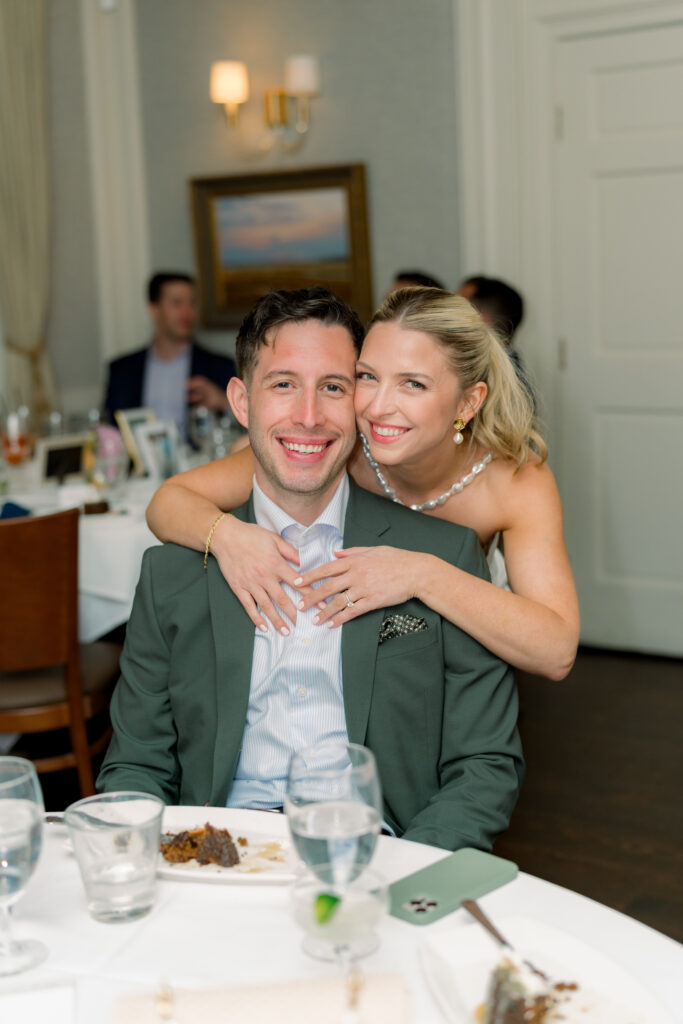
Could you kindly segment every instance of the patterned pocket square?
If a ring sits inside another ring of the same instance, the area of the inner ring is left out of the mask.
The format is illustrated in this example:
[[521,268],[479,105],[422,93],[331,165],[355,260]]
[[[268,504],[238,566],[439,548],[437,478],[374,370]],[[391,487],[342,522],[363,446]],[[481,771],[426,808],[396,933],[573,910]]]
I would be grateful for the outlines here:
[[428,628],[425,619],[416,617],[411,615],[394,613],[386,617],[382,623],[379,634],[379,644],[400,636],[425,630]]

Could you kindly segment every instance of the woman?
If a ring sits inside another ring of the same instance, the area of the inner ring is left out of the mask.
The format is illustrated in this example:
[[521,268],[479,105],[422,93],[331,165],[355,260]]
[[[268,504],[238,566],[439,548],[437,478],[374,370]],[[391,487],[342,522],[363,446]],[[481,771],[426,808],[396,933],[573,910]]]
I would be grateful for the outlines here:
[[[561,505],[543,441],[534,428],[531,404],[500,342],[467,300],[437,289],[411,288],[391,293],[371,321],[358,364],[355,405],[361,440],[349,462],[349,471],[359,485],[428,514],[474,528],[497,574],[504,554],[509,590],[481,580],[433,556],[385,547],[346,549],[334,562],[301,576],[296,572],[297,551],[278,536],[229,516],[217,523],[210,550],[256,626],[265,630],[269,619],[281,632],[289,632],[283,614],[293,621],[297,612],[281,586],[284,581],[301,593],[299,609],[318,603],[318,624],[335,627],[362,613],[417,597],[514,666],[559,680],[572,668],[578,642],[579,616],[575,587],[564,544]],[[166,481],[148,508],[148,523],[159,538],[203,550],[217,512],[242,504],[250,493],[253,465],[250,449]]]

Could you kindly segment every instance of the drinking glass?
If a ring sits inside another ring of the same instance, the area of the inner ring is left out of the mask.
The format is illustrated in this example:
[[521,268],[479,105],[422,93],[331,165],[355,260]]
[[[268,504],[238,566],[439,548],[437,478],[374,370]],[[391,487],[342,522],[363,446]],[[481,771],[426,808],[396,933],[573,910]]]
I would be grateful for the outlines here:
[[69,806],[64,816],[85,888],[88,910],[94,919],[106,922],[131,920],[148,913],[154,903],[161,822],[164,804],[157,796],[131,791],[120,791],[84,798]]
[[190,442],[209,459],[212,457],[212,438],[215,422],[214,413],[205,406],[192,406],[188,412],[187,432]]
[[[334,961],[346,968],[356,960],[375,951],[380,943],[374,930],[388,910],[388,891],[384,881],[374,870],[366,869],[360,876],[343,885],[327,882],[308,874],[303,875],[295,882],[291,892],[291,902],[294,919],[306,934],[302,944],[304,951],[315,958]],[[333,874],[333,865],[327,865],[328,874]]]
[[44,808],[42,793],[34,766],[29,760],[13,756],[0,756],[0,976],[18,973],[38,964],[47,957],[47,947],[35,940],[12,940],[10,908],[21,896],[36,865],[41,849]]
[[92,482],[98,491],[109,491],[113,498],[128,477],[129,457],[124,445],[119,431],[107,425],[101,425],[96,428],[94,435],[94,463],[91,476]]
[[30,456],[33,445],[33,439],[29,431],[28,422],[28,409],[22,406],[18,409],[9,412],[3,417],[0,432],[2,436],[2,453],[7,463],[13,466],[19,465]]
[[361,745],[328,742],[300,750],[293,755],[290,763],[285,801],[285,808],[294,845],[301,860],[323,881],[342,885],[358,877],[368,864],[374,851],[382,820],[382,796],[375,758],[371,751]]

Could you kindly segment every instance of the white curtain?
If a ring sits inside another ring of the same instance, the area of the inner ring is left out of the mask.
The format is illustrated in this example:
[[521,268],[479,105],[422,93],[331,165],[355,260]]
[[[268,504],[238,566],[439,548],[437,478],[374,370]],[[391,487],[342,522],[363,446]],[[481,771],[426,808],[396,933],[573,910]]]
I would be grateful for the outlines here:
[[43,415],[50,406],[52,383],[45,350],[45,333],[50,275],[49,142],[47,128],[47,16],[45,0],[0,0],[0,305],[6,350],[5,363],[4,400],[11,405],[24,401],[36,416]]

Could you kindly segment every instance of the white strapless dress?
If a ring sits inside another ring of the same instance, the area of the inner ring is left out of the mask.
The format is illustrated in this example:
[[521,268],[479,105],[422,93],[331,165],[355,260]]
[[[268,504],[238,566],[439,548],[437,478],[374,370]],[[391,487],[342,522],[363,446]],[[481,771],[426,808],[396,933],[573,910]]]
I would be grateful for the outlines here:
[[508,579],[503,551],[500,546],[501,535],[499,531],[493,537],[486,555],[491,577],[491,582],[502,589],[511,590]]

